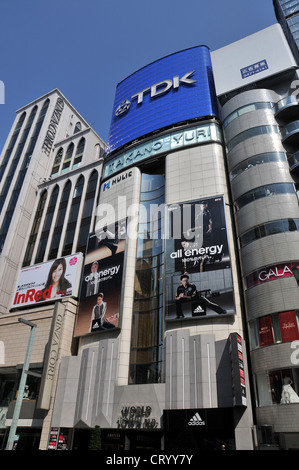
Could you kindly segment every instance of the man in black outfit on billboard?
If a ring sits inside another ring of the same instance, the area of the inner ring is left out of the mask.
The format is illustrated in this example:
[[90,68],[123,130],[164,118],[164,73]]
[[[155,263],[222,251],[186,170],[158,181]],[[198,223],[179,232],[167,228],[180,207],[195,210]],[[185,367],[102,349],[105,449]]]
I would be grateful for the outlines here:
[[206,298],[202,296],[198,293],[195,285],[190,283],[189,282],[189,277],[187,274],[183,274],[180,279],[181,281],[181,285],[179,285],[177,289],[175,301],[176,309],[176,318],[184,318],[182,310],[182,304],[188,302],[192,302],[192,312],[197,315],[205,315],[206,313],[204,308],[208,307],[214,311],[219,314],[224,314],[227,312],[218,305],[213,303]]

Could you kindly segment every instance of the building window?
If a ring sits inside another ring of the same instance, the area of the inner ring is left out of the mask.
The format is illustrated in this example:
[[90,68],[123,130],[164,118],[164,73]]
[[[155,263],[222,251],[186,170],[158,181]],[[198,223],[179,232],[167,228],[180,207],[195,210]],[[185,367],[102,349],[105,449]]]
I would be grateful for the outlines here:
[[240,242],[240,246],[243,248],[252,242],[258,239],[275,234],[299,231],[299,219],[280,219],[282,220],[273,221],[257,226],[243,234],[239,238]]
[[44,190],[41,195],[40,198],[36,212],[35,217],[31,231],[24,258],[22,267],[29,266],[30,264],[35,244],[40,226],[41,221],[47,197],[47,192],[48,191]]
[[11,164],[0,196],[0,211],[2,210],[5,200],[11,186],[12,181],[14,176],[15,176],[17,167],[27,139],[29,133],[38,108],[35,106],[32,110],[24,129]]
[[294,403],[299,403],[299,368],[289,368],[274,370],[267,372],[260,373],[255,375],[258,406],[283,405],[288,405]]
[[75,134],[81,131],[82,127],[80,122],[77,122],[74,129],[74,134]]
[[286,162],[286,155],[282,152],[268,152],[270,153],[265,153],[254,156],[244,161],[237,165],[231,170],[230,175],[230,179],[232,180],[241,174],[249,169],[257,166],[262,164],[276,162],[274,163]]
[[83,190],[84,184],[84,177],[81,175],[78,180],[74,190],[70,211],[69,216],[68,223],[66,229],[65,237],[62,252],[62,256],[66,256],[72,253],[73,242],[75,234],[77,223],[79,210],[82,197]]
[[252,103],[239,108],[230,114],[224,119],[223,124],[224,128],[228,126],[233,120],[249,112],[255,111],[261,109],[272,109],[273,107],[273,103],[271,102],[259,102],[255,103]]
[[1,181],[6,168],[18,137],[23,124],[26,116],[26,112],[23,112],[19,119],[17,123],[13,134],[10,141],[7,149],[3,158],[0,169],[0,181]]
[[[49,105],[49,100],[46,100],[42,108],[35,126],[34,131],[32,135],[21,165],[15,185],[8,204],[2,226],[0,232],[0,248],[2,252],[2,250],[11,221],[13,216],[14,210],[17,205],[17,201],[27,172],[39,133],[47,110]],[[29,122],[27,126],[28,132],[25,133],[26,137],[24,141],[24,144],[27,139],[28,134],[37,111],[37,105],[32,111],[31,116],[30,114]],[[20,153],[18,159],[19,161]],[[24,145],[22,146],[23,150]]]
[[56,185],[52,192],[45,219],[42,232],[40,238],[36,256],[35,259],[35,263],[39,263],[43,261],[45,253],[49,235],[52,223],[58,197],[59,189],[58,185]]
[[77,147],[74,159],[73,165],[73,169],[77,168],[82,160],[83,156],[84,149],[85,145],[85,138],[81,138],[79,142]]
[[229,152],[236,146],[240,143],[241,143],[250,138],[268,134],[270,135],[273,134],[278,134],[279,132],[279,127],[275,125],[263,125],[265,126],[260,126],[248,129],[242,132],[227,142],[227,148]]
[[64,188],[60,202],[58,211],[55,225],[52,237],[50,248],[48,259],[53,259],[57,258],[58,251],[61,237],[61,233],[63,228],[64,223],[71,190],[71,182],[67,181]]
[[62,159],[63,153],[63,148],[61,148],[57,151],[56,155],[52,169],[50,176],[53,177],[57,176],[59,174],[59,170]]
[[74,145],[72,142],[68,147],[66,152],[62,167],[61,174],[62,174],[66,173],[69,169],[71,164],[72,155],[73,153]]
[[262,198],[269,197],[277,195],[286,194],[295,194],[295,189],[293,183],[273,183],[256,188],[244,194],[240,197],[234,202],[235,209],[238,210],[250,203]]
[[254,349],[280,343],[296,341],[299,340],[299,312],[294,311],[289,311],[281,312],[261,317],[249,323],[250,341],[251,348]]
[[163,213],[151,211],[151,204],[159,205],[164,203],[165,180],[161,170],[159,174],[142,174],[140,205],[144,208],[140,212],[138,231],[138,242],[135,281],[135,293],[132,328],[129,376],[129,384],[156,383],[161,382],[162,350],[163,339],[162,334],[163,288],[162,284],[163,280],[164,256],[161,232],[163,223]]
[[90,231],[91,218],[92,218],[95,195],[97,187],[98,181],[98,174],[95,169],[91,174],[88,183],[85,198],[83,210],[81,220],[79,232],[77,246],[75,252],[85,252],[88,235]]

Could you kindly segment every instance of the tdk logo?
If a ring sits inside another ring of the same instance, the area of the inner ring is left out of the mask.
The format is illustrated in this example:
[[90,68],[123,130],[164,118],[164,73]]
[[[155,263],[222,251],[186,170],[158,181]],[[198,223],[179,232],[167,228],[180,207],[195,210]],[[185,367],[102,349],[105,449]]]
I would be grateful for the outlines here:
[[[137,99],[137,102],[139,105],[143,103],[143,98],[145,93],[150,93],[150,97],[154,98],[161,95],[166,93],[171,89],[178,89],[181,83],[187,85],[191,85],[197,81],[191,78],[190,77],[194,74],[195,70],[185,73],[181,78],[177,75],[170,79],[164,80],[157,83],[151,86],[146,88],[131,96],[131,100]],[[115,111],[115,117],[120,116],[127,112],[130,108],[132,102],[127,99],[123,100]]]

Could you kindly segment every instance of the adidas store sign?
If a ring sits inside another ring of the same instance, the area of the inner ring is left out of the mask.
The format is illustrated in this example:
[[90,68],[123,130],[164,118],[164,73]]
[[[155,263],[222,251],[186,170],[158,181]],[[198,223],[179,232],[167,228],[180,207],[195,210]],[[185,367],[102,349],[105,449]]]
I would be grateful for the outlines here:
[[200,413],[195,413],[195,415],[189,420],[188,425],[191,426],[205,426],[205,421],[202,420],[199,414]]

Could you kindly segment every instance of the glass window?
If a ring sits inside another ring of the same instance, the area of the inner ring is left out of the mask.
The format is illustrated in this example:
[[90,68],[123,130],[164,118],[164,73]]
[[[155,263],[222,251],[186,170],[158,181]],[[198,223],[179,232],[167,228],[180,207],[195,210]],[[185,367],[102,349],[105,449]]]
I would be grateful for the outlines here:
[[79,132],[80,132],[82,127],[80,122],[77,122],[74,129],[74,134],[78,133]]
[[281,405],[288,405],[292,403],[299,403],[299,368],[293,368],[279,369],[261,373],[256,375],[256,384],[258,400],[258,406]]
[[78,167],[80,162],[82,161],[85,144],[85,140],[83,137],[79,142],[77,147],[75,157],[74,156],[73,169],[74,169]]
[[161,235],[161,230],[163,225],[164,211],[151,211],[151,204],[159,205],[164,204],[164,198],[165,184],[163,174],[142,174],[140,203],[144,210],[140,212],[138,231],[138,241],[135,281],[135,296],[133,318],[133,324],[134,334],[132,338],[130,357],[129,384],[156,383],[161,381],[161,368],[162,360],[161,353],[163,341],[162,334],[162,324],[163,290],[162,286],[163,276],[163,245]]
[[291,183],[276,183],[267,185],[257,188],[246,193],[236,200],[234,203],[236,210],[240,209],[251,202],[261,198],[268,197],[280,194],[291,194],[295,193],[294,185]]
[[298,312],[294,311],[288,311],[276,313],[259,318],[252,322],[250,322],[251,340],[251,349],[268,346],[277,343],[286,342],[290,342],[299,340],[299,317]]
[[[20,170],[9,202],[0,232],[3,241],[6,237],[14,211],[15,207],[17,206],[17,202],[24,179],[28,169],[32,154],[34,150],[35,146],[45,115],[49,105],[49,100],[46,100],[41,110],[28,146],[22,162]],[[29,118],[28,122],[22,136],[22,142],[19,144],[16,156],[15,157],[18,162],[20,158],[33,122],[38,109],[36,105],[32,111]]]
[[66,152],[62,168],[61,173],[62,174],[68,171],[70,167],[71,163],[72,156],[74,148],[74,144],[72,142],[68,147]]
[[235,146],[244,141],[250,138],[255,137],[261,135],[279,133],[279,128],[278,126],[266,125],[264,126],[260,126],[248,129],[235,136],[235,137],[228,141],[227,144],[228,151],[231,151]]
[[68,203],[71,190],[71,182],[67,181],[64,188],[59,206],[58,212],[52,239],[50,247],[49,255],[49,259],[55,259],[57,256],[60,242],[61,234],[65,219],[65,215],[67,210]]
[[23,112],[18,121],[16,125],[16,127],[10,141],[7,149],[3,158],[0,168],[0,182],[2,179],[2,177],[4,173],[14,148],[16,141],[18,137],[23,124],[26,116],[26,112]]
[[59,170],[62,159],[63,153],[63,149],[61,148],[57,151],[56,155],[52,169],[50,176],[53,177],[57,176],[59,174]]
[[72,203],[70,210],[68,222],[66,229],[64,244],[62,251],[62,256],[66,256],[72,253],[72,249],[75,232],[77,224],[77,220],[79,211],[84,184],[84,177],[81,175],[79,178],[75,187],[73,196]]
[[90,230],[91,220],[93,212],[95,194],[98,182],[98,174],[95,169],[90,176],[87,187],[84,204],[82,216],[80,226],[77,246],[75,252],[85,252],[86,244],[88,235]]
[[231,122],[235,119],[244,114],[260,109],[270,109],[273,107],[273,103],[269,102],[256,102],[258,103],[254,103],[246,105],[236,110],[225,118],[223,122],[224,129]]
[[246,160],[242,162],[232,169],[230,173],[230,179],[232,180],[241,174],[245,171],[261,164],[276,162],[276,163],[285,162],[286,158],[284,152],[272,152],[270,153],[266,153],[257,155]]
[[47,198],[47,192],[45,189],[41,194],[38,206],[36,212],[35,217],[31,231],[24,258],[22,267],[30,265],[32,255],[40,225],[46,200]]
[[48,239],[51,226],[59,192],[59,187],[56,185],[52,192],[47,211],[42,232],[39,243],[35,260],[35,263],[39,263],[43,261]]

